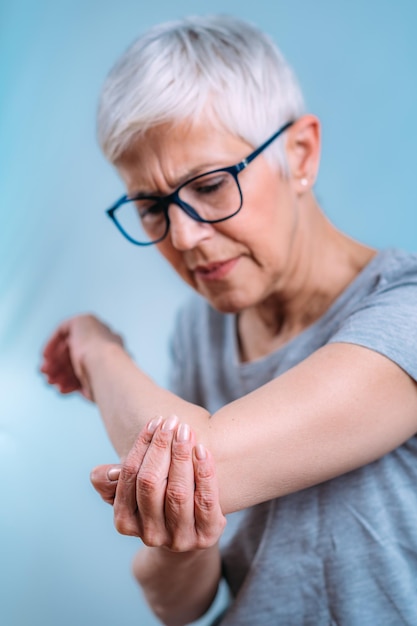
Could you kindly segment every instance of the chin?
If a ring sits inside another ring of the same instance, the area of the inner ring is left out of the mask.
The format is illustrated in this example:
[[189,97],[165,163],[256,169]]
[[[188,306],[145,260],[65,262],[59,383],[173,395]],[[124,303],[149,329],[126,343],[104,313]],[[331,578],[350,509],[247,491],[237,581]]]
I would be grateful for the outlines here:
[[254,303],[252,299],[247,296],[249,295],[241,292],[239,293],[233,292],[235,293],[226,293],[213,295],[213,294],[207,295],[209,294],[200,293],[208,302],[213,308],[222,313],[227,314],[236,314],[253,305]]

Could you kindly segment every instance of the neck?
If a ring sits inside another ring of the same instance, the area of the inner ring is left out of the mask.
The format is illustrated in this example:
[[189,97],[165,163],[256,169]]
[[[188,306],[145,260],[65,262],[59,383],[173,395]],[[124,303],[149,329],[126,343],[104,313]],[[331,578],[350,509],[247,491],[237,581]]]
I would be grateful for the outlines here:
[[285,271],[272,292],[261,302],[241,312],[238,317],[238,333],[242,361],[254,360],[274,351],[286,343],[320,318],[372,258],[376,251],[351,239],[336,229],[327,219],[312,196],[303,208],[303,220],[299,221],[288,256]]

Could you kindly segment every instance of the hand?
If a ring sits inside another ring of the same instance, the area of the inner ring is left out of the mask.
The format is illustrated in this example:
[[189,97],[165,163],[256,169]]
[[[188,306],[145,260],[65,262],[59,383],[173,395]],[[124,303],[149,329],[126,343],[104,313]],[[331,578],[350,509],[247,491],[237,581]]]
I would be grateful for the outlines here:
[[221,511],[214,462],[210,453],[201,445],[195,446],[194,434],[186,424],[178,424],[177,417],[173,416],[164,421],[160,418],[155,418],[141,432],[122,466],[110,465],[99,466],[92,471],[91,478],[93,485],[106,502],[114,505],[115,526],[121,534],[137,536],[149,547],[164,547],[177,552],[183,552],[207,548],[216,544],[224,529],[226,521]]
[[108,341],[123,346],[123,342],[120,336],[116,334],[107,326],[92,315],[80,315],[62,323],[48,341],[43,351],[43,362],[40,369],[46,376],[49,384],[56,386],[63,395],[79,390],[87,399],[93,400],[92,390],[83,363],[87,348],[93,340]]

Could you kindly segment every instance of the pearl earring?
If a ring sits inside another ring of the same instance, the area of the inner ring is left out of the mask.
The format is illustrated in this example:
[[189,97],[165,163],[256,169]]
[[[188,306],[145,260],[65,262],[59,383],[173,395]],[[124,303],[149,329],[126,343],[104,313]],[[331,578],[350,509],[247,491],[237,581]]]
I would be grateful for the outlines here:
[[308,179],[306,177],[302,177],[304,178],[301,178],[300,183],[303,187],[306,187],[308,184]]

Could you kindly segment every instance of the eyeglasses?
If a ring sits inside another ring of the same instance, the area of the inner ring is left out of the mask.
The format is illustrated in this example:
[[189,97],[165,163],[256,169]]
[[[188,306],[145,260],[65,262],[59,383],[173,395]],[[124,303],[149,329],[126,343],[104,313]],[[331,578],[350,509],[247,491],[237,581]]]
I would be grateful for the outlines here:
[[194,177],[183,183],[171,194],[164,196],[138,194],[132,197],[124,195],[110,208],[106,212],[124,237],[134,244],[141,246],[145,246],[157,243],[163,240],[168,233],[170,224],[169,213],[169,206],[176,203],[186,214],[197,222],[206,223],[217,223],[229,219],[238,213],[242,207],[243,198],[237,175],[244,169],[275,140],[295,122],[291,121],[284,125],[258,148],[236,165],[214,170]]

